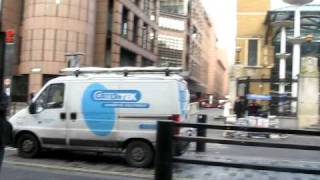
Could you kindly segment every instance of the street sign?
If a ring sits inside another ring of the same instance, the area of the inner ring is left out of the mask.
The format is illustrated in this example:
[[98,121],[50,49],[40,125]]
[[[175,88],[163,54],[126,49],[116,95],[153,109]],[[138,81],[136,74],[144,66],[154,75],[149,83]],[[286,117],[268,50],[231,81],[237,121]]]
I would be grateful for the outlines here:
[[267,95],[253,94],[248,94],[247,97],[248,100],[261,100],[270,101],[272,99],[271,95]]

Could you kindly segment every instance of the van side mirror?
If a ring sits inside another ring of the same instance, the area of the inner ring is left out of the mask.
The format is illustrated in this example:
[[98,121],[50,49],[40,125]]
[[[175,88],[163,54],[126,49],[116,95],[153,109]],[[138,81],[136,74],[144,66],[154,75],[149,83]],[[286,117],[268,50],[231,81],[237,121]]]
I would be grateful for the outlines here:
[[29,113],[32,114],[36,114],[36,110],[37,108],[36,103],[31,103],[29,107]]

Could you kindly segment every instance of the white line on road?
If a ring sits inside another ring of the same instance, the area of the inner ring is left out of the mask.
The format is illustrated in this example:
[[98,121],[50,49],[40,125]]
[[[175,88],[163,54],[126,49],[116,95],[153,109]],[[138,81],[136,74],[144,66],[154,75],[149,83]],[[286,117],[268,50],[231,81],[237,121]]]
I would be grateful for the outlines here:
[[38,168],[51,169],[56,170],[71,171],[83,173],[88,173],[95,174],[95,173],[103,175],[108,175],[124,177],[128,177],[146,179],[152,179],[153,177],[153,175],[143,175],[131,173],[117,172],[105,171],[93,170],[81,168],[77,168],[65,167],[50,165],[39,164],[29,163],[20,162],[12,161],[4,161],[5,164],[13,165],[18,166],[33,167]]

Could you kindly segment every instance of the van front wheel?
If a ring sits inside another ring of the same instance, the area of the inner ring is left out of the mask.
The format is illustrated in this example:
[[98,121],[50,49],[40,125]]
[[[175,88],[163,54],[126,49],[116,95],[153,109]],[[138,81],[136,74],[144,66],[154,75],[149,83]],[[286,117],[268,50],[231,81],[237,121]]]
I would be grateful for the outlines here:
[[134,167],[146,167],[150,166],[153,161],[154,157],[154,152],[151,146],[147,143],[143,141],[133,141],[129,143],[126,149],[126,160],[128,164]]
[[40,145],[36,137],[30,134],[23,134],[18,138],[17,143],[18,154],[20,157],[27,158],[31,158],[35,157],[39,154],[40,150]]

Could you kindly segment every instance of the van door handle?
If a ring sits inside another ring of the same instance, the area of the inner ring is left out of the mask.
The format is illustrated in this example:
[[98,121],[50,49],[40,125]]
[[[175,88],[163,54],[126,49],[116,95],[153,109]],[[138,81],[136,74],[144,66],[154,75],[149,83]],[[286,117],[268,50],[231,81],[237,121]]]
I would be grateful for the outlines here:
[[60,119],[62,120],[66,120],[66,113],[60,113]]
[[71,121],[72,120],[76,120],[77,118],[77,113],[71,113],[70,116]]

